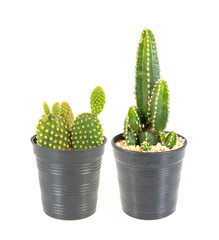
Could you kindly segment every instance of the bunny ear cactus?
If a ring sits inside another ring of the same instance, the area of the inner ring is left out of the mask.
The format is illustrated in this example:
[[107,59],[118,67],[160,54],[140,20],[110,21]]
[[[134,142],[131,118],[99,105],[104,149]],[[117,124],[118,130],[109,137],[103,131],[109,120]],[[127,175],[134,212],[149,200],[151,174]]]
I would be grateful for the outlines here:
[[41,117],[37,126],[37,137],[36,135],[38,145],[43,147],[62,150],[69,149],[70,147],[70,142],[69,133],[67,129],[67,124],[63,118],[60,114],[61,110],[61,107],[59,103],[55,103],[52,108],[52,113],[50,113],[50,109],[47,103],[45,102],[44,101],[43,106],[45,114]]
[[176,137],[172,132],[166,140],[165,134],[162,132],[165,128],[167,124],[169,112],[169,92],[167,83],[164,79],[160,78],[160,73],[159,64],[155,39],[153,33],[148,29],[144,29],[142,33],[137,53],[136,73],[135,92],[137,106],[130,107],[124,123],[124,132],[123,136],[129,145],[135,145],[137,144],[142,145],[142,149],[149,150],[148,146],[155,145],[160,142],[171,149],[176,143]]

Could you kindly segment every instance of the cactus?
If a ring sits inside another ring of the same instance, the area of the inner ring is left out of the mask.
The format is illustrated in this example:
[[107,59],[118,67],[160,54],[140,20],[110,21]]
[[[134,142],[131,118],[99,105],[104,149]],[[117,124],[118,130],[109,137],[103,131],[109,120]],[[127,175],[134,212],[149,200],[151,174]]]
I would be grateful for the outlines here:
[[138,48],[137,56],[136,71],[136,82],[135,89],[136,99],[137,105],[143,117],[145,124],[148,120],[149,116],[150,104],[151,92],[154,87],[155,83],[157,82],[160,77],[159,63],[158,60],[156,45],[154,36],[152,32],[148,29],[144,29],[142,33],[140,42]]
[[103,131],[102,126],[99,119],[94,114],[90,113],[83,113],[79,115],[78,115],[75,120],[72,127],[71,136],[72,145],[73,149],[86,149],[95,147],[101,145],[103,141]]
[[172,149],[175,145],[177,140],[177,136],[175,132],[173,131],[169,133],[168,133],[167,137],[166,137],[164,145],[170,149]]
[[43,104],[43,106],[45,114],[43,114],[37,126],[37,144],[40,146],[55,149],[60,149],[64,150],[70,148],[70,142],[69,133],[67,129],[67,124],[63,118],[60,114],[61,108],[59,103],[55,103],[52,108],[52,113],[50,113],[50,111],[49,107],[45,101]]
[[68,131],[71,131],[71,128],[73,124],[74,118],[74,116],[71,109],[70,105],[66,102],[62,102],[61,105],[61,115],[65,120],[67,124],[68,128]]
[[146,141],[142,143],[141,146],[142,151],[150,151],[151,147]]
[[151,116],[152,125],[156,131],[163,131],[166,126],[168,119],[168,111],[169,97],[169,93],[167,84],[165,80],[164,79],[160,79],[156,84],[154,88],[152,97],[151,102],[150,112]]
[[53,105],[52,109],[52,113],[50,113],[50,109],[47,103],[43,101],[43,106],[45,114],[43,114],[37,126],[37,145],[48,148],[64,150],[69,149],[84,149],[91,148],[99,146],[103,143],[103,130],[100,121],[97,116],[103,109],[105,102],[105,93],[101,87],[96,87],[93,91],[91,95],[91,111],[94,113],[83,113],[77,116],[75,120],[72,112],[71,108],[67,102],[62,102],[61,105],[57,102]]
[[136,78],[135,87],[136,103],[137,107],[135,106],[130,107],[124,123],[124,137],[129,145],[141,145],[143,151],[148,151],[151,145],[155,145],[159,143],[166,146],[171,149],[176,143],[177,136],[171,132],[166,138],[163,132],[167,124],[169,112],[169,90],[166,81],[160,77],[160,72],[155,39],[153,33],[148,29],[144,29],[142,33],[140,42],[138,47],[136,69]]
[[161,132],[159,137],[161,142],[165,140],[165,133]]
[[90,100],[91,113],[97,116],[98,115],[100,114],[104,107],[105,103],[105,94],[103,90],[100,86],[98,86],[92,91],[91,95]]

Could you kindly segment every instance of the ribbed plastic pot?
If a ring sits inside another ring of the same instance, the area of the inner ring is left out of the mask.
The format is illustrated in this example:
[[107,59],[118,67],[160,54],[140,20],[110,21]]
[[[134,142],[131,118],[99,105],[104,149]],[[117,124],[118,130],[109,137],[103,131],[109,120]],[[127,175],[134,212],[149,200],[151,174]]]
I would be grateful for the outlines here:
[[173,213],[176,208],[181,170],[187,142],[186,141],[184,146],[175,150],[164,152],[137,152],[119,148],[115,143],[119,140],[124,139],[122,134],[119,134],[112,139],[113,150],[116,162],[119,187],[120,189],[120,197],[123,211],[130,216],[140,219],[151,220],[163,218]]
[[41,147],[36,144],[36,134],[31,139],[37,162],[42,201],[44,212],[48,215],[54,218],[66,220],[73,220],[85,218],[93,214],[96,210],[101,162],[104,149],[107,140],[104,136],[104,141],[101,146],[85,150],[58,150]]

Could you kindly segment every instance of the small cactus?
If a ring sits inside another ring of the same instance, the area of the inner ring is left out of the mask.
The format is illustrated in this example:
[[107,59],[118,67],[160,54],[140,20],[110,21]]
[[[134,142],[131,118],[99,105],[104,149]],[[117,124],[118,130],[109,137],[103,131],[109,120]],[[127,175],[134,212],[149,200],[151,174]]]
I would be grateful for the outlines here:
[[147,147],[159,143],[166,146],[171,149],[175,145],[176,136],[172,133],[168,134],[167,139],[163,131],[168,123],[169,107],[169,92],[167,83],[164,79],[160,78],[160,72],[155,39],[153,33],[148,29],[144,29],[142,33],[137,53],[136,74],[135,91],[137,107],[135,106],[130,107],[124,123],[124,132],[123,136],[129,145],[135,145],[139,144],[142,148],[147,149],[143,151],[148,151],[149,147]]
[[165,139],[165,133],[161,132],[159,137],[161,142],[163,142]]
[[102,126],[99,119],[94,114],[90,113],[83,113],[79,115],[78,115],[75,120],[72,127],[71,136],[72,145],[73,149],[86,149],[95,147],[101,145],[103,141],[103,131]]
[[91,95],[90,100],[91,113],[97,116],[98,115],[100,114],[104,107],[105,103],[105,94],[102,88],[103,87],[98,86],[92,91]]
[[50,109],[45,101],[43,104],[45,114],[43,114],[37,126],[37,144],[40,146],[48,148],[64,150],[70,148],[70,142],[69,133],[67,129],[67,124],[63,118],[60,114],[60,110],[61,108],[59,103],[55,103],[52,108],[52,113],[50,113]]
[[83,113],[77,116],[75,120],[70,106],[67,102],[62,102],[61,105],[57,102],[52,106],[52,113],[50,112],[50,108],[46,102],[43,102],[43,106],[45,114],[43,114],[37,126],[37,135],[36,137],[38,145],[44,147],[48,148],[64,150],[71,149],[86,149],[96,147],[102,144],[104,139],[102,126],[97,116],[102,110],[104,106],[105,100],[105,93],[101,87],[96,87],[92,93],[91,100],[91,106],[93,113]]
[[143,151],[150,151],[151,147],[147,142],[143,142],[141,145],[142,152]]
[[173,131],[169,133],[168,134],[165,140],[164,145],[170,149],[171,149],[176,145],[177,137],[176,133]]
[[74,116],[71,109],[70,105],[66,102],[62,102],[61,105],[61,115],[65,120],[67,124],[69,132],[70,130],[71,132],[71,128],[73,124],[74,118]]

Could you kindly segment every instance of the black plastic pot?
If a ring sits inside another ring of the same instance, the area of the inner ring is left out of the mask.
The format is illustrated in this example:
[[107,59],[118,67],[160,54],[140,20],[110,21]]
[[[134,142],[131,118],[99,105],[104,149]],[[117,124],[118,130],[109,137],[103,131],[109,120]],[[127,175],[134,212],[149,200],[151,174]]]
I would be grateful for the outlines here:
[[101,146],[84,150],[57,150],[41,147],[36,144],[36,134],[30,139],[33,145],[33,149],[36,156],[37,163],[43,208],[45,213],[50,216],[58,219],[73,220],[85,218],[93,214],[96,210],[97,198],[99,182],[99,177],[102,157],[107,139],[104,136],[104,141]]
[[187,140],[184,146],[175,150],[164,152],[137,152],[119,148],[115,143],[119,140],[124,139],[122,134],[119,134],[112,139],[112,143],[114,154],[116,161],[118,178],[122,208],[124,212],[130,216],[140,219],[150,220],[163,218],[173,213],[176,208],[181,169],[187,143]]

